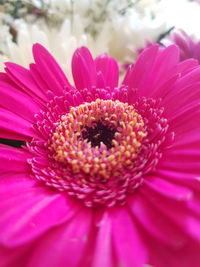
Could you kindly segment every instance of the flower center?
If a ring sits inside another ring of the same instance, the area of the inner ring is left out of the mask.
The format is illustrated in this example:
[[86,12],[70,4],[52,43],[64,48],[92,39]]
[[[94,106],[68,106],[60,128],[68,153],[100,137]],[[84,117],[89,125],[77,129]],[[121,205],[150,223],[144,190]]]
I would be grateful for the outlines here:
[[101,144],[102,143],[106,145],[107,149],[109,149],[112,147],[113,147],[112,141],[114,138],[114,136],[117,131],[115,128],[111,127],[110,128],[108,124],[107,126],[105,122],[99,120],[99,121],[94,122],[92,127],[85,126],[84,130],[82,130],[82,135],[83,139],[85,139],[89,142],[91,142],[92,147],[100,146]]
[[125,169],[134,168],[134,161],[137,157],[141,147],[143,139],[147,134],[142,117],[135,110],[133,106],[120,102],[121,101],[103,100],[97,99],[96,101],[82,104],[76,107],[72,107],[66,115],[63,115],[54,132],[50,141],[49,147],[51,154],[55,161],[64,164],[64,166],[69,168],[73,173],[85,175],[85,181],[95,178],[105,182],[111,177],[118,177]]

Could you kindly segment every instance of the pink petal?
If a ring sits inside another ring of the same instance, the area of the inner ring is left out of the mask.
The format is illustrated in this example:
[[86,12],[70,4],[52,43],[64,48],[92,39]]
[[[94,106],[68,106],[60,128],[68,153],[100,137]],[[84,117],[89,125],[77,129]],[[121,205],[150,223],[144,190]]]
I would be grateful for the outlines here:
[[[139,57],[132,69],[128,72],[123,83],[124,85],[128,86],[129,90],[136,89],[138,90],[138,96],[150,97],[156,92],[160,93],[159,88],[176,74],[175,69],[177,65],[179,57],[179,49],[175,46],[170,46],[163,50],[158,50],[158,45],[154,45],[144,50]],[[132,100],[128,99],[128,101],[130,104]]]
[[164,82],[174,75],[174,69],[177,65],[179,62],[179,49],[174,45],[172,45],[162,50],[160,50],[157,56],[156,61],[151,74],[153,79],[152,81],[151,88],[155,87],[159,88]]
[[29,141],[34,137],[38,137],[36,133],[32,127],[32,124],[28,121],[13,113],[7,110],[0,108],[0,115],[1,125],[0,129],[1,129],[0,133],[0,137],[3,138],[8,138],[16,140],[20,140]]
[[189,239],[193,242],[200,241],[200,237],[199,232],[200,223],[199,218],[197,218],[193,212],[188,209],[187,205],[187,201],[175,201],[168,198],[161,197],[158,193],[146,187],[141,187],[140,193],[142,194],[143,198],[146,198],[158,214],[162,214],[163,218],[170,223],[172,227],[177,229],[177,234],[180,229],[184,238],[185,239],[181,242],[183,246],[184,245],[185,245]]
[[[183,86],[180,88],[174,88],[174,86],[172,86],[171,91],[175,92],[174,93],[170,92],[163,100],[162,104],[165,108],[165,112],[166,116],[170,120],[175,118],[179,116],[177,115],[186,111],[190,114],[192,112],[188,109],[190,108],[194,108],[199,105],[199,101],[198,100],[200,96],[200,82],[195,82],[188,86]],[[176,100],[179,99],[179,101]]]
[[36,99],[41,103],[45,103],[43,102],[48,100],[47,99],[45,94],[46,93],[41,91],[34,81],[31,75],[30,71],[14,63],[6,63],[6,68],[5,70],[7,71],[8,75],[21,89],[21,90],[25,92],[32,97]]
[[[105,84],[104,85],[105,87],[109,87],[113,89],[113,88],[117,87],[118,83],[119,73],[119,68],[117,63],[115,59],[112,58],[107,56],[106,54],[103,54],[101,55],[95,59],[95,62],[97,74],[102,73],[104,80]],[[101,88],[102,87],[98,86],[98,79],[97,81],[97,87]]]
[[0,206],[0,212],[1,216],[0,221],[0,227],[1,231],[0,242],[6,246],[11,247],[22,244],[25,242],[31,241],[52,227],[66,221],[68,217],[73,215],[76,209],[74,207],[65,195],[60,193],[55,192],[47,187],[39,184],[36,179],[30,178],[25,174],[11,174],[7,174],[1,175],[0,184],[0,193],[1,197]]
[[48,232],[40,241],[37,247],[33,252],[31,260],[29,267],[41,267],[46,266],[50,267],[61,266],[71,266],[69,267],[88,266],[86,265],[82,265],[82,260],[86,257],[91,255],[84,254],[86,249],[89,237],[91,227],[91,210],[83,208],[71,221],[55,228]]
[[103,267],[101,266],[108,267],[114,267],[114,259],[113,255],[112,232],[111,218],[109,218],[108,212],[104,212],[100,222],[98,224],[99,230],[97,234],[97,236],[94,254],[93,256],[93,260],[92,267]]
[[[122,84],[128,86],[129,90],[136,88],[140,90],[140,94],[145,93],[146,93],[145,88],[151,76],[151,71],[155,62],[157,53],[158,53],[158,45],[154,45],[149,48],[145,49],[144,51],[139,57],[132,69],[128,70],[128,72]],[[128,98],[128,102],[132,101]]]
[[190,72],[197,67],[198,67],[198,61],[194,59],[187,59],[181,62],[177,65],[177,71],[179,74],[180,72],[182,76],[183,76]]
[[[133,216],[138,223],[142,228],[141,230],[144,236],[149,237],[149,235],[152,239],[156,239],[163,245],[167,245],[176,248],[181,243],[187,241],[187,235],[183,235],[183,233],[168,220],[166,218],[161,211],[158,212],[154,207],[151,202],[148,202],[148,197],[152,196],[148,190],[148,195],[144,197],[139,193],[132,198],[129,202],[129,206]],[[151,247],[151,242],[150,240],[146,247]]]
[[152,175],[152,177],[146,177],[144,182],[146,186],[150,188],[151,190],[155,190],[158,194],[160,194],[165,197],[166,197],[180,201],[183,200],[190,200],[192,197],[192,191],[186,187],[179,185],[174,184],[173,182],[169,182],[163,179],[161,179],[155,175]]
[[22,149],[19,149],[12,147],[0,144],[0,169],[3,170],[7,171],[24,172],[28,172],[30,168],[30,167],[27,162],[27,159],[31,157],[30,153],[29,152]]
[[116,266],[133,267],[140,267],[147,263],[147,249],[145,244],[142,243],[140,230],[136,226],[133,219],[126,208],[120,208],[111,214],[112,226],[113,245],[115,250],[116,260]]
[[1,81],[0,82],[1,104],[2,107],[9,110],[23,118],[28,121],[33,122],[33,118],[35,114],[39,112],[41,108],[41,106],[37,103],[29,96],[21,92],[5,83]]
[[187,173],[187,174],[192,176],[194,174],[198,175],[199,173],[199,169],[200,149],[200,142],[196,143],[196,149],[189,149],[191,148],[185,149],[172,149],[165,151],[165,152],[162,159],[159,163],[158,167],[164,169],[164,170],[175,171],[179,172],[179,171]]
[[51,88],[49,88],[47,82],[43,79],[41,74],[38,69],[36,64],[31,64],[29,65],[30,69],[30,72],[33,79],[37,85],[38,88],[40,88],[40,90],[46,94],[46,97],[48,97],[47,95],[50,89],[51,91]]
[[68,89],[66,88],[71,88],[71,86],[64,73],[56,61],[52,56],[43,46],[39,44],[35,44],[33,47],[33,54],[36,64],[37,69],[40,74],[42,78],[45,82],[50,90],[56,94],[54,95],[62,95],[64,90]]
[[96,85],[96,70],[94,61],[90,52],[86,47],[82,47],[78,49],[77,49],[74,54],[72,60],[72,71],[75,84],[76,88],[79,89],[91,88],[91,87]]

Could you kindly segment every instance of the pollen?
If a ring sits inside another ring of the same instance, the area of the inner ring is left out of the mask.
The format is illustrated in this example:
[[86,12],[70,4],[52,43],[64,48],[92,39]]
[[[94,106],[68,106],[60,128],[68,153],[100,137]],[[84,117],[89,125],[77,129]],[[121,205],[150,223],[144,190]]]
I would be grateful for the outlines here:
[[134,167],[134,162],[140,152],[143,139],[147,136],[144,122],[141,115],[137,113],[133,106],[119,101],[97,99],[95,102],[85,103],[75,107],[71,107],[68,113],[62,116],[53,134],[49,144],[49,149],[54,160],[62,164],[71,170],[72,173],[85,175],[85,182],[91,178],[107,182],[111,177],[118,177],[123,171]]

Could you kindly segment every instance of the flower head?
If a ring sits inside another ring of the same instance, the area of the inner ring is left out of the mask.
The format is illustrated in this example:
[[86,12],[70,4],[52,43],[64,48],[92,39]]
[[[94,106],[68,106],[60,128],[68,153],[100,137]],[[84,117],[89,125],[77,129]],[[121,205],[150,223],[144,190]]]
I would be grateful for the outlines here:
[[[26,145],[19,149],[0,145],[0,190],[2,197],[0,204],[0,211],[3,215],[0,220],[2,255],[2,264],[16,266],[19,262],[23,266],[108,266],[142,266],[146,264],[161,267],[167,262],[168,266],[198,266],[200,241],[199,229],[200,223],[199,205],[200,149],[199,131],[200,125],[200,110],[199,106],[200,88],[200,69],[194,59],[179,62],[179,49],[173,46],[160,50],[158,45],[153,45],[142,52],[135,65],[129,68],[122,84],[118,85],[118,63],[106,54],[102,54],[94,60],[88,49],[83,47],[76,50],[72,60],[72,71],[75,85],[70,84],[60,67],[44,47],[36,43],[33,47],[34,62],[28,70],[13,63],[6,63],[5,73],[0,74],[0,88],[2,101],[0,114],[1,128],[0,137],[26,141]],[[7,258],[8,253],[13,255]]]

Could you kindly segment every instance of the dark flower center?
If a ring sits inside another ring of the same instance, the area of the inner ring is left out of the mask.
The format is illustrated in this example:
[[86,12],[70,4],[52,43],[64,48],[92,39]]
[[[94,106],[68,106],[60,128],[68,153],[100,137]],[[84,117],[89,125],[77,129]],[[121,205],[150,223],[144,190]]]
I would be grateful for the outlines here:
[[103,121],[95,121],[91,127],[85,126],[83,130],[82,131],[82,138],[88,140],[86,141],[91,142],[92,147],[100,146],[101,143],[104,143],[109,150],[113,146],[112,142],[114,138],[114,136],[117,131],[116,129],[111,126],[105,124],[107,123]]

